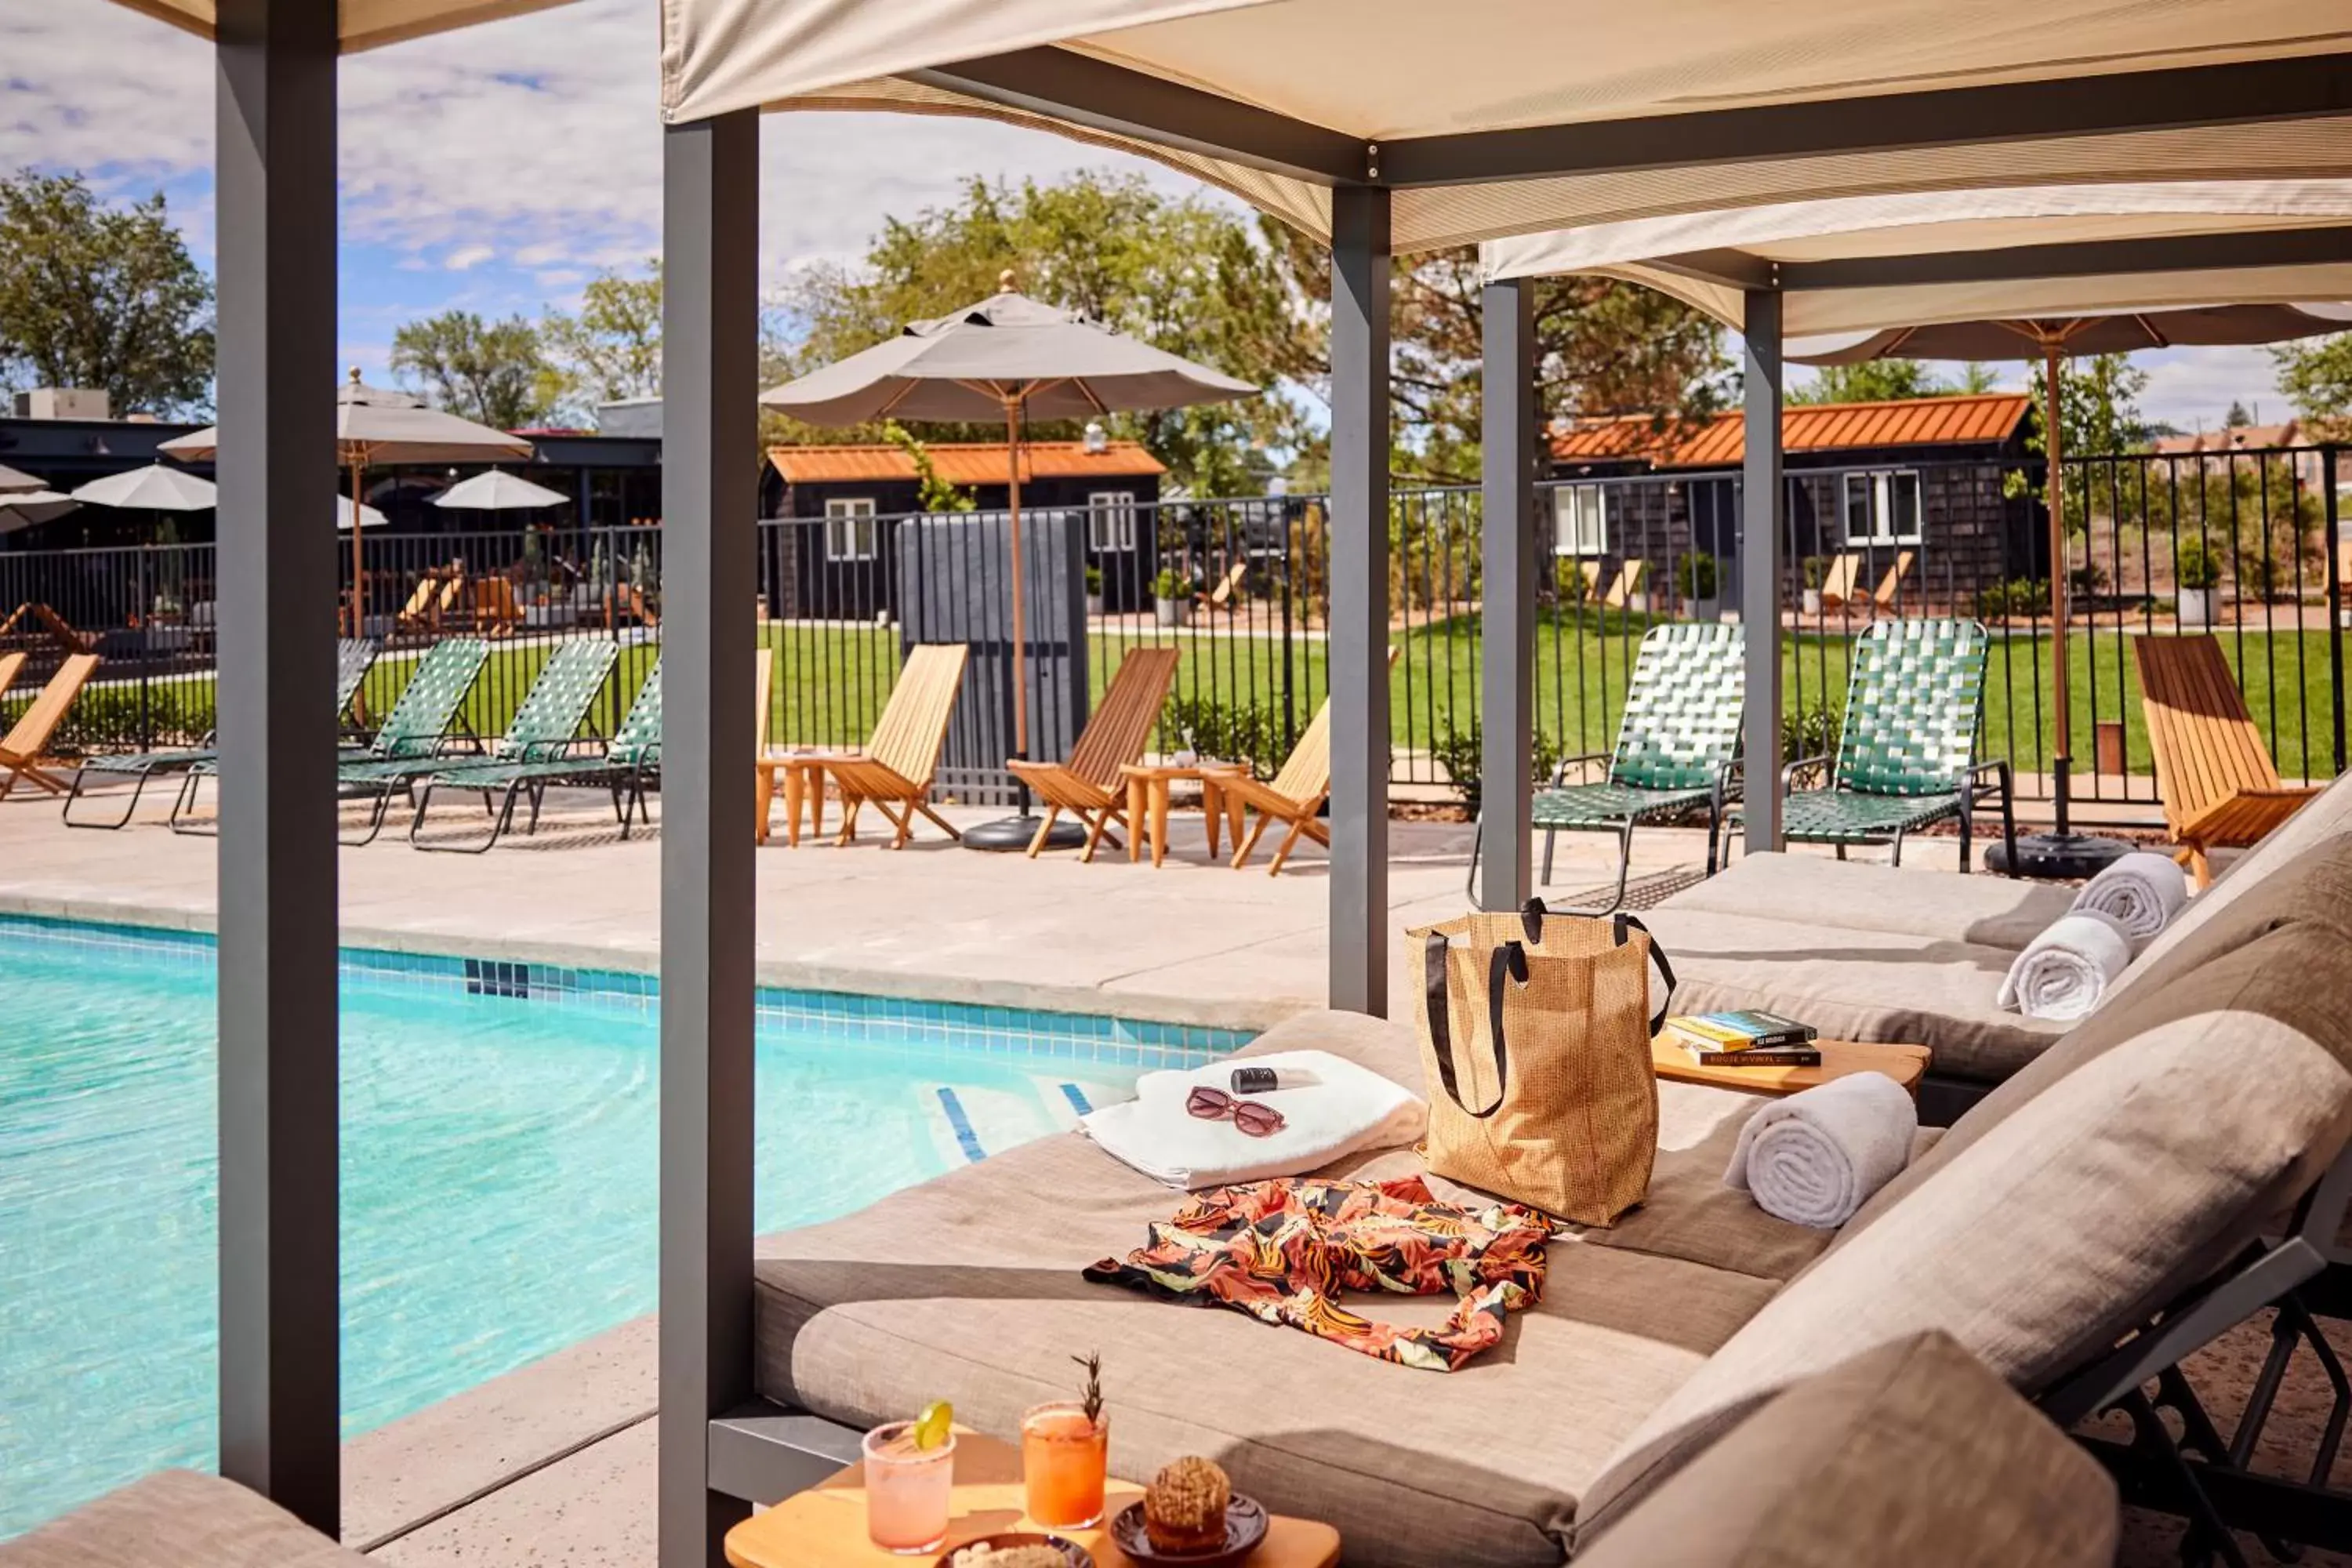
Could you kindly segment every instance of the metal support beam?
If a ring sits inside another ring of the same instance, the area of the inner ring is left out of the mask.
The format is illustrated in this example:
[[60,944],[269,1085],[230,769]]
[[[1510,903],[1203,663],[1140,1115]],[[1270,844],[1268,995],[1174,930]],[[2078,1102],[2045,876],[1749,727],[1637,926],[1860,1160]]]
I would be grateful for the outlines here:
[[221,0],[216,37],[219,507],[218,730],[221,747],[218,847],[219,1469],[331,1537],[340,1533],[337,917],[334,671],[338,580],[336,542],[316,510],[337,481],[332,386],[337,331],[336,9],[308,0]]
[[1746,653],[1743,813],[1747,852],[1773,851],[1781,847],[1780,763],[1782,689],[1780,629],[1784,495],[1783,479],[1781,296],[1769,290],[1751,290],[1745,297],[1745,397],[1740,606]]
[[[1780,263],[1774,266],[1777,286],[1786,292],[1991,282],[2166,272],[2330,265],[2352,261],[2352,226],[2320,227],[2085,241]],[[1704,252],[1669,260],[1683,264],[1673,268],[1704,276],[1706,264],[1727,253]]]
[[1516,279],[1487,284],[1483,290],[1482,463],[1482,595],[1480,907],[1492,910],[1518,910],[1531,894],[1533,699],[1540,408],[1538,394],[1532,284]]
[[1328,545],[1330,597],[1328,656],[1331,745],[1329,941],[1329,1000],[1332,1007],[1385,1016],[1387,1011],[1389,694],[1388,670],[1391,199],[1384,190],[1346,185],[1334,189],[1331,282],[1331,506]]
[[707,1424],[751,1397],[755,886],[751,868],[756,481],[758,113],[745,110],[665,130],[664,214],[665,725],[661,869],[660,1255],[658,1559],[663,1568],[717,1568],[723,1533],[749,1507],[709,1486]]

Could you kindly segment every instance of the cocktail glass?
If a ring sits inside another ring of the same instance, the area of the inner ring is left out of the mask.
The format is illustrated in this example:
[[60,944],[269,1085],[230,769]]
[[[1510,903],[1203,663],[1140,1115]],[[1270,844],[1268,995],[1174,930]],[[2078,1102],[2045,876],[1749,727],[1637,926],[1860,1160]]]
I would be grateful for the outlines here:
[[870,1539],[875,1545],[898,1554],[936,1552],[944,1543],[950,1514],[955,1441],[952,1433],[939,1447],[919,1448],[915,1443],[912,1422],[887,1423],[866,1433],[862,1445]]
[[1037,1405],[1024,1412],[1022,1422],[1022,1444],[1027,1513],[1034,1523],[1051,1529],[1087,1528],[1103,1518],[1108,1421],[1104,1414],[1089,1418],[1079,1401],[1062,1401]]

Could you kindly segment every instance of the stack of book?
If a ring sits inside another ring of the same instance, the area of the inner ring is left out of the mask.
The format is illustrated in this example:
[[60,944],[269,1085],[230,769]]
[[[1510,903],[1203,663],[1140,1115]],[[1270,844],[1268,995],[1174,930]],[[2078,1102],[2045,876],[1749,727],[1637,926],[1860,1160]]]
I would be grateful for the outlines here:
[[1666,1018],[1664,1033],[1667,1039],[1688,1053],[1694,1064],[1704,1067],[1818,1067],[1822,1062],[1814,1026],[1764,1010],[1739,1010],[1695,1016],[1673,1016]]

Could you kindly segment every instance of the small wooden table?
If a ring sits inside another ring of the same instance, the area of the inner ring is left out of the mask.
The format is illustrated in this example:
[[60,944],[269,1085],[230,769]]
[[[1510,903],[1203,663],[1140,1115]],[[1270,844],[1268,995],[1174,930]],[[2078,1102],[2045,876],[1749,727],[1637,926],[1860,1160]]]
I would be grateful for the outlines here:
[[[1127,791],[1128,849],[1129,861],[1139,861],[1148,828],[1152,863],[1156,868],[1165,864],[1171,783],[1179,779],[1198,781],[1202,785],[1208,857],[1213,863],[1219,858],[1221,822],[1229,815],[1226,801],[1218,781],[1220,770],[1214,766],[1129,763],[1121,765]],[[1236,820],[1232,823],[1234,839],[1238,842],[1241,824]]]
[[[896,1555],[873,1545],[868,1538],[861,1465],[852,1465],[810,1490],[794,1495],[730,1529],[725,1540],[726,1560],[737,1568],[930,1568],[930,1554]],[[945,1552],[992,1532],[1040,1529],[1025,1519],[1018,1447],[990,1437],[959,1431],[955,1456],[956,1483]],[[1264,1542],[1245,1562],[1245,1568],[1336,1568],[1341,1545],[1338,1531],[1325,1523],[1275,1515]],[[1141,1487],[1115,1479],[1107,1487],[1105,1523],[1090,1529],[1054,1531],[1087,1548],[1098,1568],[1131,1568],[1136,1562],[1109,1542],[1108,1521],[1141,1497]]]
[[1822,1060],[1819,1067],[1704,1067],[1696,1065],[1680,1044],[1662,1034],[1653,1039],[1653,1059],[1658,1078],[1729,1089],[1774,1097],[1784,1097],[1852,1073],[1875,1071],[1892,1078],[1916,1099],[1921,1079],[1931,1062],[1931,1053],[1927,1047],[1817,1040]]

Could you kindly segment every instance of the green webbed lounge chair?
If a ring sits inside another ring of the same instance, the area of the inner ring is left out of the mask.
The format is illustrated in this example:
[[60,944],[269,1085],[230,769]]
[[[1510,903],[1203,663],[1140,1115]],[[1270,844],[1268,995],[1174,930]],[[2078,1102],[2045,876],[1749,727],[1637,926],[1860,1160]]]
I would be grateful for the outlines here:
[[[479,760],[506,763],[551,760],[569,753],[593,700],[602,689],[617,652],[616,644],[602,639],[565,641],[542,665],[502,735]],[[341,798],[374,798],[375,806],[363,844],[376,837],[394,794],[411,793],[420,781],[467,764],[447,753],[438,739],[420,747],[341,763],[337,772]]]
[[[64,820],[68,826],[117,829],[128,823],[149,779],[178,773],[192,774],[200,768],[209,773],[219,756],[214,735],[208,732],[199,747],[85,759],[78,772],[64,806]],[[91,776],[130,776],[136,780],[131,798],[120,816],[111,821],[75,821],[71,807]],[[343,638],[337,644],[336,713],[339,721],[349,708],[377,658],[379,644],[372,638]],[[184,806],[175,803],[173,816],[179,816]]]
[[[524,761],[474,763],[435,773],[425,780],[410,827],[410,840],[417,848],[450,852],[486,853],[509,827],[518,796],[529,795],[530,811],[525,833],[535,832],[544,792],[551,784],[602,785],[611,790],[625,840],[629,833],[633,811],[642,814],[645,782],[659,766],[662,706],[660,665],[657,658],[614,736],[601,756],[545,758]],[[432,844],[418,837],[435,791],[444,788],[479,792],[493,818],[488,837],[481,843]],[[503,802],[492,807],[491,797],[503,793]]]
[[1959,868],[1969,870],[1974,814],[1979,801],[1997,793],[2011,866],[2015,864],[2012,778],[2009,761],[1975,762],[1975,739],[1982,707],[1990,639],[1981,624],[1966,618],[1875,622],[1854,644],[1840,743],[1827,787],[1797,790],[1795,780],[1831,768],[1827,755],[1792,761],[1783,771],[1783,828],[1787,841],[1833,844],[1841,859],[1850,845],[1892,843],[1892,862],[1898,866],[1906,834],[1941,820],[1957,816],[1959,826]]
[[[1708,874],[1716,868],[1720,826],[1737,763],[1744,697],[1744,646],[1738,626],[1717,624],[1676,624],[1654,626],[1641,643],[1613,751],[1562,759],[1550,787],[1537,792],[1532,804],[1531,825],[1546,834],[1541,880],[1550,883],[1557,834],[1561,831],[1613,831],[1621,841],[1613,910],[1623,902],[1633,829],[1640,823],[1706,806],[1709,825]],[[1564,783],[1569,768],[1607,762],[1604,782],[1571,785]]]

